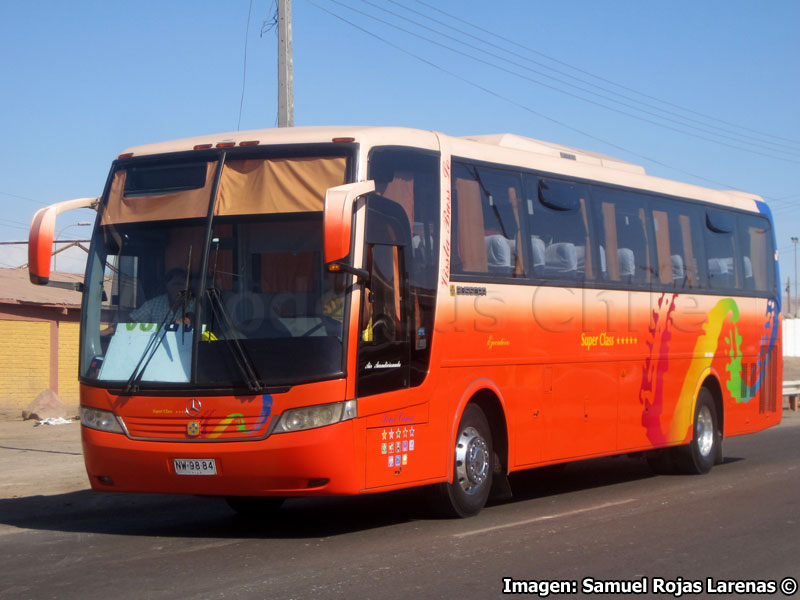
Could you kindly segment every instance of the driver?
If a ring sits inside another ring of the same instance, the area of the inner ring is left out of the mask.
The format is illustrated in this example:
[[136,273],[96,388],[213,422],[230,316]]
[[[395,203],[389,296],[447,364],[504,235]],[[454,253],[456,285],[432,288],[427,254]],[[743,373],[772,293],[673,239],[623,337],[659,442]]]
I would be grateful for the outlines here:
[[187,271],[182,268],[173,268],[166,273],[166,293],[154,297],[144,302],[141,306],[130,313],[130,318],[132,322],[153,323],[161,323],[165,320],[173,305],[179,306],[175,312],[175,317],[171,322],[182,324],[190,324],[195,307],[195,301],[192,296],[188,301],[184,310],[176,302],[179,295],[186,286]]

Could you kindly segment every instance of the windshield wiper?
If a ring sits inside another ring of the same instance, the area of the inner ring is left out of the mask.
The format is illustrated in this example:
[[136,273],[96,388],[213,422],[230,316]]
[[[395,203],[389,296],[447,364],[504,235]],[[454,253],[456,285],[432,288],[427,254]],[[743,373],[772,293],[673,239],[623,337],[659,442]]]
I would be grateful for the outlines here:
[[[192,254],[192,246],[190,245],[188,251],[185,286],[177,295],[166,314],[157,328],[155,336],[151,337],[132,373],[126,384],[125,393],[139,392],[139,385],[150,362],[166,336],[168,324],[172,323],[179,309],[181,310],[181,325],[185,325],[186,321],[188,304],[191,297],[190,278],[190,273]],[[181,342],[184,342],[185,327],[181,327]]]
[[167,330],[167,325],[173,321],[182,305],[185,309],[188,300],[185,289],[181,291],[175,299],[161,322],[157,325],[156,334],[150,339],[132,373],[126,384],[125,393],[135,392],[139,392],[139,385],[150,362],[166,336]]
[[[224,341],[229,349],[240,372],[249,389],[253,392],[258,393],[262,392],[265,387],[244,348],[236,337],[225,336]],[[232,335],[234,328],[232,323],[222,302],[219,292],[216,287],[211,286],[206,289],[206,293],[208,297],[212,313],[217,315],[224,328]]]

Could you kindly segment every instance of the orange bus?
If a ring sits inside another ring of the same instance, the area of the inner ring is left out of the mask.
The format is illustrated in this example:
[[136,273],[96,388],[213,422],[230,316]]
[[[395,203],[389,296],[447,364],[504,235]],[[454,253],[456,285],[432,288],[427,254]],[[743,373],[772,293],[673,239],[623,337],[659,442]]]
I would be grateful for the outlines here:
[[514,471],[598,456],[641,452],[655,469],[703,473],[722,460],[722,440],[780,423],[781,319],[775,243],[769,208],[753,194],[713,190],[648,176],[641,167],[601,155],[507,134],[461,138],[411,129],[307,127],[212,135],[129,149],[113,162],[102,196],[53,205],[35,215],[30,238],[30,280],[46,285],[56,214],[75,207],[94,206],[98,212],[84,283],[80,347],[81,427],[86,467],[93,490],[116,492],[152,492],[221,496],[242,513],[276,508],[287,497],[372,493],[428,485],[431,499],[445,515],[467,516],[479,513],[490,493],[508,492],[507,475]]

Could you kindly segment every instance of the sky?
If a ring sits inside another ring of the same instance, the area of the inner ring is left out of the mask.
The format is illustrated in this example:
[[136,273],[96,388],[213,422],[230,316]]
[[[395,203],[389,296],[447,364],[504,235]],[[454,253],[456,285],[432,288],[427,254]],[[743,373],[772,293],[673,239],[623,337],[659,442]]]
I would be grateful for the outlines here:
[[[646,0],[497,0],[293,0],[294,125],[385,125],[414,127],[459,136],[507,132],[602,153],[644,166],[649,174],[714,188],[746,190],[763,196],[774,210],[783,288],[795,271],[793,236],[800,236],[800,102],[800,1],[674,0],[665,3]],[[3,0],[0,4],[0,133],[0,241],[25,240],[33,212],[48,203],[101,194],[112,159],[128,147],[190,136],[277,126],[277,35],[269,26],[275,11],[274,0],[45,1]],[[56,230],[58,239],[86,239],[92,228],[74,224],[94,220],[91,210],[60,215]],[[27,262],[22,246],[0,245],[0,268]],[[81,271],[84,253],[75,248],[58,257],[58,269]]]

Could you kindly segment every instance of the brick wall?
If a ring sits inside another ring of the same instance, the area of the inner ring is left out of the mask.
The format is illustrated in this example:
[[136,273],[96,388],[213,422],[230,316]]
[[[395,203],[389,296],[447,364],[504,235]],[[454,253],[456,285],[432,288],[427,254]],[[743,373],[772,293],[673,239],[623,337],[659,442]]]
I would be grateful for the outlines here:
[[50,387],[50,353],[51,323],[46,321],[35,322],[20,320],[0,320],[0,411],[18,415],[41,392]]
[[77,407],[79,402],[78,366],[79,354],[79,323],[60,322],[58,326],[58,393],[67,407]]
[[76,414],[79,401],[78,367],[79,333],[79,311],[74,308],[68,308],[4,303],[0,305],[0,416],[17,418],[43,390],[52,389],[61,397],[68,415]]

